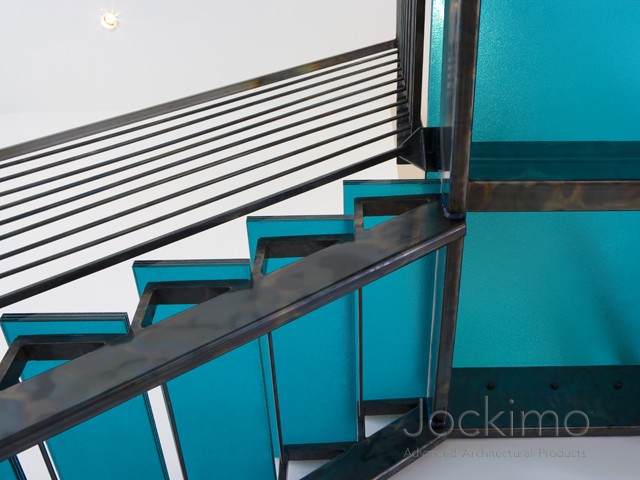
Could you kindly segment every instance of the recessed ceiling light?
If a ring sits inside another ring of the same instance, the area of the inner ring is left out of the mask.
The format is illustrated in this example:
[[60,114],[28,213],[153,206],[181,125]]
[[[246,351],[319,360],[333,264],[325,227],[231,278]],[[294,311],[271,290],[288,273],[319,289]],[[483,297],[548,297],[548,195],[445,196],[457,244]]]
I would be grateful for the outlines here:
[[119,19],[117,13],[110,11],[103,13],[100,19],[102,26],[108,30],[112,30],[116,28],[119,23]]

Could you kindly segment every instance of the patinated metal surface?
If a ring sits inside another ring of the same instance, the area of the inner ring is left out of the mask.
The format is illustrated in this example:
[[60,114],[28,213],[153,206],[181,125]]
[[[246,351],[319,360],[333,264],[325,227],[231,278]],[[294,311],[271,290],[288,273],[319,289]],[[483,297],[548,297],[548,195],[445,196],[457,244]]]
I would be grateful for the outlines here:
[[471,146],[477,55],[478,47],[480,12],[480,0],[453,0],[445,3],[444,46],[443,50],[442,73],[440,150],[443,168],[450,172],[450,192],[446,197],[448,211],[453,214],[465,215],[467,208],[467,187]]
[[469,211],[503,211],[507,212],[544,211],[595,211],[640,210],[640,181],[604,181],[471,181],[469,185]]
[[[444,273],[442,297],[442,307],[440,324],[436,326],[435,330],[438,334],[437,362],[435,366],[435,390],[433,396],[433,411],[447,411],[450,391],[451,370],[453,363],[454,344],[455,340],[458,311],[464,239],[460,238],[447,246],[444,262]],[[441,418],[435,418],[439,422]]]
[[[448,215],[464,218],[468,208],[468,186],[473,116],[480,15],[480,0],[453,0],[446,3],[442,75],[441,124],[439,139],[441,166],[451,174],[449,180],[443,179],[444,200]],[[457,320],[462,264],[463,238],[447,246],[444,262],[444,273],[440,322],[436,325],[437,339],[437,358],[435,366],[435,387],[433,391],[433,411],[446,411],[448,407],[450,380]],[[439,423],[440,417],[433,420]]]
[[442,436],[435,433],[429,428],[427,415],[418,408],[413,410],[361,442],[357,443],[348,450],[305,477],[305,480],[318,480],[351,479],[356,480],[389,478],[400,470],[421,457],[444,440],[447,436]]
[[[450,402],[450,413],[456,423],[452,436],[464,438],[551,436],[637,435],[640,431],[640,405],[637,400],[640,396],[640,366],[610,365],[605,366],[456,368],[452,370],[452,394]],[[462,412],[474,412],[461,418]],[[569,429],[565,428],[565,419]]]
[[131,323],[131,330],[137,330],[148,327],[152,322],[158,305],[172,305],[179,304],[183,305],[194,304],[199,304],[233,290],[250,288],[251,282],[247,280],[215,280],[213,281],[188,281],[166,282],[152,282],[147,284],[141,297]]

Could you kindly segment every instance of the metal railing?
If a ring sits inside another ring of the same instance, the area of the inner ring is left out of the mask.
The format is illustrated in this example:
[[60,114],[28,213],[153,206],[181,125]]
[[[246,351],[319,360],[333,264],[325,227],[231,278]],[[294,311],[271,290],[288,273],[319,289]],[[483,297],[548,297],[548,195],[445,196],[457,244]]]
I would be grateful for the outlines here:
[[[399,150],[384,141],[410,132],[404,69],[400,64],[395,40],[224,88],[5,149],[0,151],[0,213],[0,287],[7,292],[0,297],[0,306],[4,306],[158,248],[396,157]],[[376,154],[367,154],[371,145]]]

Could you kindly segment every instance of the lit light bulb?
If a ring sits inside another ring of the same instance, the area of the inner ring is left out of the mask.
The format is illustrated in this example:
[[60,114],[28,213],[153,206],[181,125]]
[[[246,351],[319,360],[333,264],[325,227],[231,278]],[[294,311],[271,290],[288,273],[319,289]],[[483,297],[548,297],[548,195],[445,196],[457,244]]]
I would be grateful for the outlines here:
[[117,13],[113,12],[106,12],[102,14],[100,21],[103,27],[108,30],[113,30],[118,26],[119,22],[118,18]]

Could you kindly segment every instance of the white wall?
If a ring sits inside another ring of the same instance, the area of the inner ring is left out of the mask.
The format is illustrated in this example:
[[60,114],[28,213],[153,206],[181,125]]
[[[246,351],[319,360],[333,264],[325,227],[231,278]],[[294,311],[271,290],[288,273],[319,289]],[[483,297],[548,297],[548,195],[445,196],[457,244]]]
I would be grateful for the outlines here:
[[[192,94],[394,38],[395,34],[395,2],[387,0],[316,1],[304,0],[256,0],[252,1],[192,0],[172,3],[152,0],[125,0],[105,2],[90,0],[29,0],[17,1],[2,0],[0,4],[2,59],[2,88],[0,92],[0,111],[3,117],[0,132],[0,145],[6,145],[115,113],[126,112]],[[115,31],[106,31],[99,24],[100,11],[108,7],[120,13],[120,25]]]

